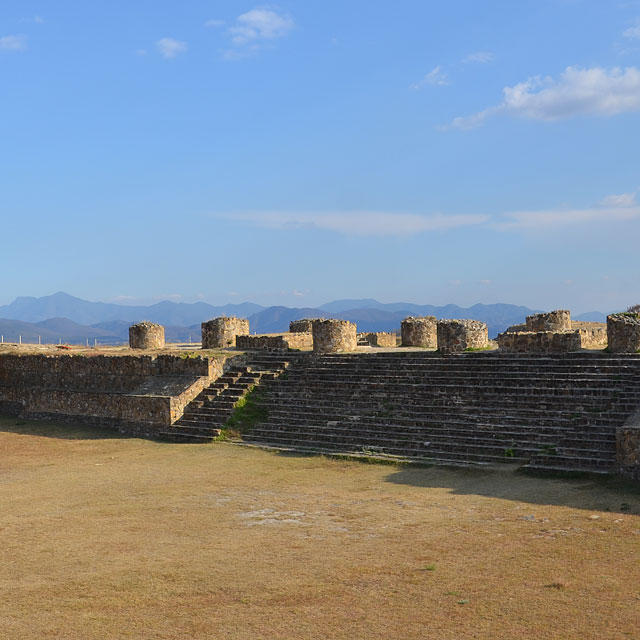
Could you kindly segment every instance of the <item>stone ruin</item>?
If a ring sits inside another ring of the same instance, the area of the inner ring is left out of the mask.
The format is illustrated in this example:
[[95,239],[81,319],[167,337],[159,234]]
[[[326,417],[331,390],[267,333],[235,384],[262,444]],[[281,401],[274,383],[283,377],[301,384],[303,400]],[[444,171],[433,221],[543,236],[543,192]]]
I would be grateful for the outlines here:
[[437,320],[435,316],[425,316],[423,317],[408,317],[403,320],[401,324],[401,346],[430,348],[434,349],[437,348]]
[[165,331],[164,326],[147,321],[143,321],[129,327],[129,345],[131,349],[139,349],[143,350],[158,349],[165,347]]
[[289,333],[311,333],[312,331],[313,323],[319,320],[323,320],[323,318],[305,318],[291,321],[289,325]]
[[348,321],[336,319],[329,319],[315,321],[312,326],[313,342],[313,351],[317,354],[326,354],[355,351],[357,347],[357,328],[355,324]]
[[201,327],[202,333],[202,349],[217,348],[224,348],[236,346],[236,337],[240,335],[249,335],[249,320],[235,317],[219,317],[202,323]]
[[497,336],[497,341],[501,351],[508,353],[564,353],[577,351],[583,348],[604,348],[607,343],[607,338],[604,324],[588,322],[572,322],[569,310],[556,310],[545,313],[540,313],[527,316],[525,324],[511,326],[504,332]]
[[291,350],[310,350],[313,345],[313,338],[311,333],[307,332],[295,332],[279,335],[238,335],[236,338],[236,346],[242,350],[258,350],[274,352],[285,352]]
[[397,337],[395,333],[391,332],[366,332],[366,333],[357,333],[357,340],[358,346],[384,347],[388,348],[397,346]]
[[608,351],[615,353],[636,353],[640,351],[640,313],[625,312],[625,313],[610,314],[607,318]]
[[534,314],[526,317],[526,331],[533,332],[560,332],[571,331],[572,327],[570,311],[566,310],[555,310],[550,312]]
[[442,319],[437,321],[437,341],[438,349],[442,354],[459,353],[469,349],[484,349],[489,345],[488,334],[488,328],[486,324],[478,320]]

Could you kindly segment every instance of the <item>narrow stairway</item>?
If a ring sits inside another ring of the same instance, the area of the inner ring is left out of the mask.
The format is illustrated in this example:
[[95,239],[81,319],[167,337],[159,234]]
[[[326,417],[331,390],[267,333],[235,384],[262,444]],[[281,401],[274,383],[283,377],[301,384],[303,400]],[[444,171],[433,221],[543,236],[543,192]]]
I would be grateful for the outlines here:
[[175,423],[158,434],[161,438],[175,442],[186,442],[197,443],[210,442],[220,434],[222,428],[231,415],[240,399],[244,397],[256,386],[279,377],[289,367],[289,362],[282,359],[269,359],[265,362],[255,361],[248,365],[231,369],[204,389],[185,409],[183,416]]

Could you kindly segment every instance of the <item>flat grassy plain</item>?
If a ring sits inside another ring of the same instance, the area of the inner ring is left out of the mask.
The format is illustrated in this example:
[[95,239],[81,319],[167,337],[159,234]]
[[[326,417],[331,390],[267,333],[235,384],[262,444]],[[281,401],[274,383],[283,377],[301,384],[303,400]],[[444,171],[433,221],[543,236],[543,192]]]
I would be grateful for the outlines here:
[[596,639],[639,638],[640,630],[640,496],[634,488],[615,482],[531,478],[512,472],[403,467],[280,454],[226,444],[185,445],[145,441],[94,428],[24,422],[0,417],[0,638],[139,639],[462,639]]

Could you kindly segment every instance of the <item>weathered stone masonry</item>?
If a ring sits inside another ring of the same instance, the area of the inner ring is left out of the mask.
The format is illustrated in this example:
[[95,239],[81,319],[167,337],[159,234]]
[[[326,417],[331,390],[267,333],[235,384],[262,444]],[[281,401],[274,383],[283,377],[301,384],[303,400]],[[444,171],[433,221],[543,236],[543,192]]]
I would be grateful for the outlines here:
[[566,310],[555,310],[550,312],[540,313],[527,316],[526,321],[526,331],[537,332],[542,331],[547,332],[551,331],[556,332],[571,331],[572,327],[571,324],[570,311]]
[[289,329],[290,332],[295,333],[299,332],[306,333],[311,333],[312,331],[313,323],[319,320],[323,320],[323,318],[306,318],[302,319],[296,320],[290,322]]
[[426,316],[424,317],[408,317],[403,320],[401,324],[401,332],[402,346],[430,348],[434,349],[437,348],[437,320],[435,316]]
[[640,314],[620,313],[622,314],[613,314],[607,317],[607,325],[608,347],[609,351],[615,353],[637,353],[640,349]]
[[133,325],[129,327],[129,346],[133,349],[140,349],[144,350],[162,348],[165,346],[165,331],[162,325],[144,321]]
[[234,317],[220,317],[202,323],[201,327],[202,333],[202,349],[215,348],[236,347],[236,335],[249,335],[249,321],[246,319],[242,319]]
[[240,335],[236,337],[236,346],[242,350],[259,350],[283,352],[292,349],[310,350],[313,345],[313,338],[312,333],[306,332],[296,332],[292,333],[272,336],[268,335]]
[[482,349],[488,347],[488,328],[485,323],[475,320],[442,319],[437,321],[437,339],[438,349],[442,354],[464,352],[467,349]]
[[313,349],[315,353],[322,354],[356,351],[357,346],[357,328],[355,324],[348,321],[335,319],[313,322]]
[[185,407],[203,388],[220,375],[226,365],[222,358],[188,358],[167,355],[151,356],[94,356],[60,355],[54,356],[32,355],[1,355],[0,360],[0,408],[32,418],[80,421],[111,426],[128,433],[152,435],[180,418]]

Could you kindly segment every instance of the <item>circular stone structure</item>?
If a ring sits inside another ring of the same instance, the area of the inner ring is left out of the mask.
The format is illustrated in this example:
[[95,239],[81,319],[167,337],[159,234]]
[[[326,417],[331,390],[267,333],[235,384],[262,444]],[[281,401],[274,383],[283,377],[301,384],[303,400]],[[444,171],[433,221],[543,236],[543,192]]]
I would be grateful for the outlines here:
[[356,324],[344,320],[334,319],[314,321],[312,325],[313,341],[313,352],[319,354],[324,354],[355,351],[357,346],[357,329]]
[[236,346],[236,336],[241,335],[249,335],[249,320],[235,317],[217,317],[201,324],[202,344],[202,349],[215,348],[223,348]]
[[312,332],[313,323],[319,320],[323,320],[320,318],[317,319],[313,318],[305,318],[291,321],[289,327],[289,333],[305,333]]
[[437,348],[437,320],[435,316],[425,316],[423,317],[407,317],[401,323],[401,342],[402,346],[434,348]]
[[637,353],[640,349],[640,314],[632,313],[620,313],[607,316],[607,332],[608,348],[609,352],[618,353]]
[[163,326],[161,325],[146,321],[129,326],[129,346],[133,349],[156,349],[165,347],[165,331]]
[[535,314],[526,317],[526,330],[534,332],[544,331],[557,332],[571,331],[572,327],[570,314],[570,310],[555,310],[550,312]]
[[457,353],[465,351],[467,349],[482,349],[488,347],[488,328],[486,324],[480,321],[465,319],[443,319],[437,321],[437,338],[438,348],[441,353]]

